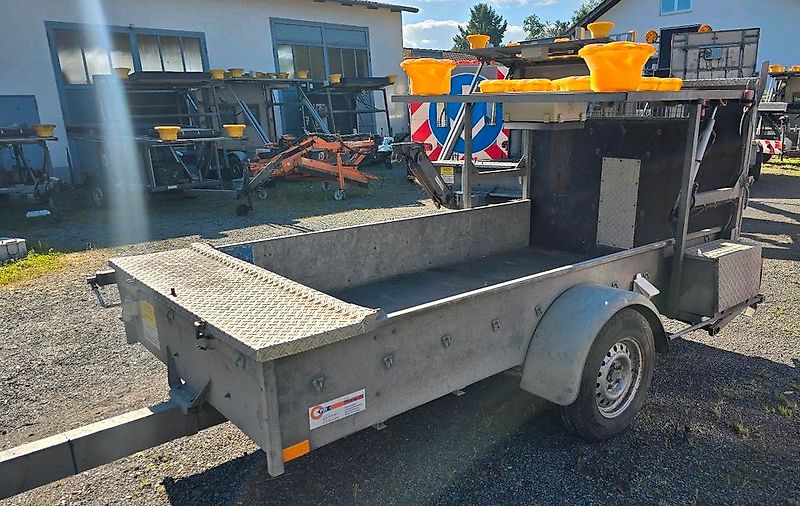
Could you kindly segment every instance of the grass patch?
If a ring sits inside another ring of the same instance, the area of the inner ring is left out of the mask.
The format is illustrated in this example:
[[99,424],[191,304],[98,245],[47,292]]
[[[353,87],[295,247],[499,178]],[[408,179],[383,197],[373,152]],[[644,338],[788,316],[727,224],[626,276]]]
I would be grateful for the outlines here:
[[767,407],[767,414],[774,414],[782,416],[792,421],[797,415],[799,409],[800,411],[800,404],[790,399],[785,395],[778,395],[778,404],[774,407]]
[[762,168],[762,172],[768,174],[786,175],[795,176],[800,176],[800,158],[787,158],[782,161],[778,160],[778,158],[774,156],[768,163],[763,164]]
[[23,258],[18,260],[13,260],[0,266],[0,286],[6,286],[24,280],[35,278],[54,270],[61,266],[64,260],[64,253],[56,252],[51,250],[46,253],[38,253],[32,250]]
[[744,438],[748,438],[751,433],[750,428],[746,427],[741,421],[735,421],[732,425],[732,430],[739,435]]

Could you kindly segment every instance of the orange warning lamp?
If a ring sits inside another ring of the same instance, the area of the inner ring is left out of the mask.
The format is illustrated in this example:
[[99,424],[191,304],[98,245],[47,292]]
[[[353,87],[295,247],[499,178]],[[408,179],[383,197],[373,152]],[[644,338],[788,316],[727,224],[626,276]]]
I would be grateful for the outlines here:
[[711,26],[707,24],[703,24],[698,28],[698,32],[700,33],[704,33],[713,31],[713,30]]
[[645,38],[646,42],[651,44],[655,43],[658,39],[658,32],[655,32],[657,31],[650,29],[652,30],[647,31],[645,35]]

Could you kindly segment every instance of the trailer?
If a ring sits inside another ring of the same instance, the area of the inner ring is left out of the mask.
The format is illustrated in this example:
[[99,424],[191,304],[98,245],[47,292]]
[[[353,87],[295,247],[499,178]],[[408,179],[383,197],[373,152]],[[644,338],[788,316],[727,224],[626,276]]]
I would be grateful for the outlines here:
[[[53,176],[52,161],[48,143],[58,141],[57,137],[51,135],[44,137],[38,135],[29,126],[16,126],[12,127],[0,127],[0,152],[7,149],[13,164],[10,170],[5,170],[0,164],[0,195],[11,195],[29,197],[37,203],[37,209],[27,212],[28,217],[50,215],[58,220],[58,210],[54,201],[54,194],[63,186],[63,182],[58,178]],[[35,167],[26,153],[28,147],[36,147],[40,149],[42,154],[41,166]]]
[[800,89],[800,67],[786,68],[771,66],[774,71],[770,73],[764,100],[759,105],[759,121],[756,133],[757,154],[755,162],[758,167],[758,175],[760,175],[760,165],[769,161],[772,156],[778,156],[781,161],[785,158],[800,156]]
[[[98,208],[109,204],[110,196],[130,189],[148,193],[181,192],[188,193],[223,189],[223,171],[230,163],[226,150],[238,148],[246,141],[223,136],[217,93],[222,85],[205,72],[137,72],[122,80],[108,75],[94,75],[93,99],[97,106],[97,113],[82,115],[82,121],[66,125],[66,131],[76,146],[81,164],[81,182],[87,186],[92,203]],[[159,138],[154,129],[158,125],[182,126],[177,141],[165,141]],[[119,154],[130,150],[133,161],[118,159]],[[120,100],[125,100],[121,111]]]
[[[461,178],[466,208],[425,216],[214,247],[200,242],[177,250],[110,259],[110,267],[87,280],[104,306],[112,284],[118,289],[127,342],[145,347],[167,365],[171,400],[0,453],[0,497],[7,497],[229,419],[265,451],[269,475],[282,475],[288,462],[334,441],[511,368],[522,367],[521,388],[559,406],[566,428],[589,440],[609,439],[627,428],[643,405],[652,377],[656,353],[667,353],[671,340],[698,329],[715,334],[740,313],[752,311],[760,301],[761,246],[739,239],[748,186],[747,168],[758,84],[746,79],[724,89],[701,88],[678,92],[486,94],[394,97],[395,102],[463,103],[467,118],[478,101],[500,101],[525,140],[523,156],[514,169],[523,180],[523,199],[471,208],[470,181],[499,175],[483,173],[471,163],[471,129],[465,129],[465,162]],[[440,183],[421,145],[397,144],[398,157],[416,156],[411,169]],[[542,111],[573,111],[570,121],[542,121]],[[680,331],[666,332],[662,316],[685,322]],[[605,111],[588,121],[587,110]]]

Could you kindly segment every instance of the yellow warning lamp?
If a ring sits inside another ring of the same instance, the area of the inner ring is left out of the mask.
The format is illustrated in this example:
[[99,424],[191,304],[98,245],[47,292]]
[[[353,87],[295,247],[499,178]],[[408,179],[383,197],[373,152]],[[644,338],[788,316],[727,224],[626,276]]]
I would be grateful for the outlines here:
[[652,30],[647,31],[645,35],[645,40],[646,42],[651,44],[655,43],[658,39],[658,32],[655,32],[657,31],[650,29]]
[[711,26],[707,24],[703,24],[698,28],[698,32],[700,33],[704,33],[713,31],[713,30]]

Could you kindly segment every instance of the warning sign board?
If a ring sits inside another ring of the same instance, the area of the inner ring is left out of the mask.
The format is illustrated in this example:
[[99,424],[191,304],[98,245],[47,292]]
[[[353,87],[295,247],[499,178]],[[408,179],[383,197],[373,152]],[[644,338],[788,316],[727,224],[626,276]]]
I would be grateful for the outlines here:
[[310,430],[315,429],[365,410],[366,409],[365,388],[356,392],[310,407],[308,411]]

